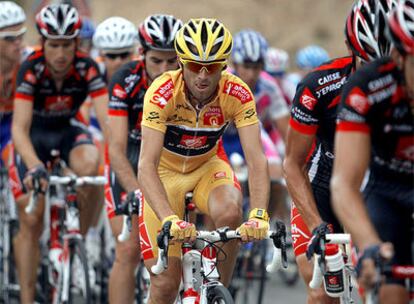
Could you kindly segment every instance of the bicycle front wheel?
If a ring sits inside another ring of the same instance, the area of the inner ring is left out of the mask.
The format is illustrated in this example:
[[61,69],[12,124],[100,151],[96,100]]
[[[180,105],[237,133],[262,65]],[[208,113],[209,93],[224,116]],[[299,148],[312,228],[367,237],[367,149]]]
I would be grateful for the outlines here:
[[79,239],[72,239],[69,248],[70,252],[69,259],[69,272],[68,276],[63,276],[68,278],[67,282],[65,282],[67,294],[68,304],[76,304],[91,303],[92,296],[91,293],[89,277],[89,269],[87,261],[86,251],[85,246],[83,240]]
[[216,286],[215,286],[208,289],[207,294],[208,304],[234,304],[234,301],[229,291],[224,286],[220,285]]

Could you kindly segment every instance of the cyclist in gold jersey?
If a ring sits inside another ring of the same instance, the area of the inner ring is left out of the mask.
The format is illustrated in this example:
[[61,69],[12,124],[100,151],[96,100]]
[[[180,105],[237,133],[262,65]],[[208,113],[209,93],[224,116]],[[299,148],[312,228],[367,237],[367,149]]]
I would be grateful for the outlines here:
[[[145,95],[142,124],[142,139],[138,173],[138,178],[145,198],[140,215],[140,234],[141,248],[147,268],[155,263],[158,251],[156,247],[156,236],[162,225],[171,221],[170,234],[176,242],[169,248],[169,268],[159,276],[151,275],[150,303],[173,303],[180,285],[180,246],[176,243],[195,239],[195,226],[181,220],[184,212],[184,197],[186,192],[193,191],[195,203],[201,212],[209,215],[216,227],[228,226],[234,229],[238,227],[244,241],[264,238],[269,228],[267,210],[270,184],[266,159],[261,147],[259,126],[253,95],[248,86],[237,77],[224,71],[232,48],[232,38],[230,32],[216,19],[192,19],[179,30],[175,39],[175,46],[180,64],[180,70],[167,72],[153,82]],[[221,145],[221,136],[231,120],[237,127],[250,173],[249,178],[251,205],[249,220],[242,224],[241,193],[233,172],[227,161]],[[221,271],[223,284],[229,284],[238,248],[237,243],[231,242],[222,247],[227,255],[226,263],[222,263]]]

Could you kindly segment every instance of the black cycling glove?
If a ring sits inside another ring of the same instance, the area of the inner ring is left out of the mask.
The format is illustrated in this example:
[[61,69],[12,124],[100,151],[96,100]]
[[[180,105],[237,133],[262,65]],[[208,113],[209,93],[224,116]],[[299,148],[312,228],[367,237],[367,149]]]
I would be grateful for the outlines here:
[[312,231],[312,237],[308,244],[306,254],[308,260],[311,260],[314,254],[321,254],[320,241],[323,237],[324,239],[326,234],[332,233],[332,230],[329,224],[325,222],[322,222],[321,224]]

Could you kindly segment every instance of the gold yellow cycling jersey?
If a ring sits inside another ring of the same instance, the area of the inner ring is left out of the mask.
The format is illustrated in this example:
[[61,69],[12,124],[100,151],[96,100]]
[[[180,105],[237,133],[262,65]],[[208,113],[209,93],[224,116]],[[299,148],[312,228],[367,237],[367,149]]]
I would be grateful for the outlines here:
[[160,165],[175,171],[185,173],[192,171],[217,154],[219,140],[228,124],[233,120],[237,128],[258,123],[254,98],[252,93],[245,83],[235,76],[225,71],[222,74],[216,98],[207,104],[198,112],[194,108],[187,99],[185,95],[185,87],[181,70],[166,72],[154,81],[147,91],[144,102],[142,125],[165,133],[164,146],[161,156]]

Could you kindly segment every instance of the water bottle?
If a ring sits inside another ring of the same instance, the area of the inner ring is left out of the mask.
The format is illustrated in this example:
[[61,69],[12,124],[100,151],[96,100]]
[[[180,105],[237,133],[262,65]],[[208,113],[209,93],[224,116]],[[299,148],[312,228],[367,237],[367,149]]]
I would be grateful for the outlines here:
[[326,244],[325,257],[326,264],[327,268],[323,281],[326,292],[329,296],[337,298],[342,296],[345,290],[345,276],[344,269],[345,267],[342,252],[337,244]]

